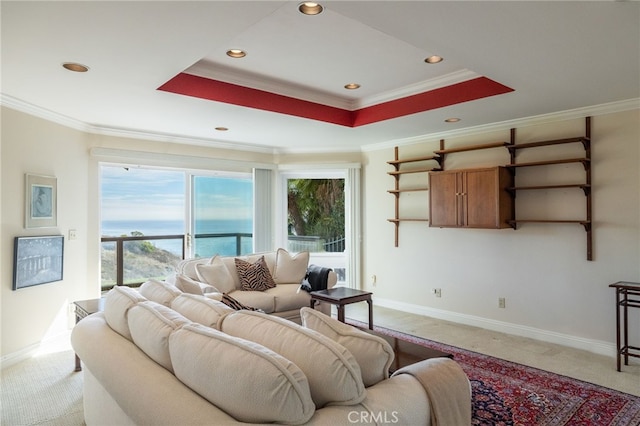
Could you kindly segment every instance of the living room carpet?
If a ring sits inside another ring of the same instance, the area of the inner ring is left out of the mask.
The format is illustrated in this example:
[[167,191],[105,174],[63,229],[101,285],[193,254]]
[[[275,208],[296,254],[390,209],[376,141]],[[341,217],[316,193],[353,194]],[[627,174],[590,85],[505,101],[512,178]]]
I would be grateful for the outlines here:
[[[640,426],[640,397],[542,370],[414,336],[382,327],[374,326],[376,332],[452,354],[468,376],[472,386],[472,424],[491,426],[499,425],[530,426],[592,425],[597,426]],[[347,322],[360,328],[368,328],[365,323],[351,319]]]

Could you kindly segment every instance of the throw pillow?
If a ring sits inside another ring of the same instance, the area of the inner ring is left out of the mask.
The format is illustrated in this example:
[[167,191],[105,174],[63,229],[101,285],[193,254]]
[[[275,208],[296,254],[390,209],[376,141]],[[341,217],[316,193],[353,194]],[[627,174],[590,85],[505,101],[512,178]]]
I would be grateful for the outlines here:
[[274,281],[279,284],[300,284],[305,277],[309,261],[309,252],[299,252],[292,256],[287,250],[281,248],[277,250],[276,258],[276,262],[274,274]]
[[244,305],[237,300],[227,294],[223,294],[221,300],[221,302],[233,309],[236,310],[242,310],[263,311],[260,309]]
[[263,256],[261,256],[256,262],[252,263],[236,258],[235,261],[236,268],[241,285],[241,290],[246,291],[263,291],[276,286]]
[[200,264],[196,265],[196,270],[199,280],[215,287],[222,293],[227,293],[236,289],[234,281],[228,268],[223,262],[221,257],[216,256],[207,264]]
[[192,279],[185,275],[180,274],[175,276],[175,286],[180,290],[185,293],[200,295],[202,295],[203,291],[200,285],[197,281],[192,280]]
[[380,337],[372,335],[335,319],[323,313],[304,306],[300,311],[303,326],[316,331],[328,337],[348,349],[355,358],[361,368],[362,378],[366,387],[371,386],[389,377],[389,369],[395,357],[393,349],[389,343]]

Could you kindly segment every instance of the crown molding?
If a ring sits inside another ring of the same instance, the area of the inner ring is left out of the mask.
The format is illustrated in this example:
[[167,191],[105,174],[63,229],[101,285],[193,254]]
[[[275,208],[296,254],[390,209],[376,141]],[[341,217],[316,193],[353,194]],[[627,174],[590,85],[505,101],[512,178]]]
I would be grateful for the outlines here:
[[355,110],[410,96],[457,84],[482,76],[468,69],[463,69],[458,71],[452,72],[442,76],[413,84],[405,86],[401,88],[389,91],[363,98],[354,102],[352,108]]
[[592,106],[522,118],[453,130],[449,131],[426,134],[404,139],[391,140],[361,147],[362,152],[368,152],[400,146],[407,146],[433,140],[437,140],[458,137],[462,137],[482,133],[506,130],[563,121],[590,116],[598,116],[631,110],[640,109],[640,97],[626,100]]
[[107,136],[146,140],[151,141],[173,143],[207,147],[211,148],[260,153],[273,155],[278,152],[273,148],[246,144],[242,144],[239,150],[239,144],[210,139],[187,137],[177,135],[154,132],[145,132],[128,129],[102,126],[89,124],[37,106],[10,96],[4,94],[0,94],[0,105],[49,121],[86,133]]

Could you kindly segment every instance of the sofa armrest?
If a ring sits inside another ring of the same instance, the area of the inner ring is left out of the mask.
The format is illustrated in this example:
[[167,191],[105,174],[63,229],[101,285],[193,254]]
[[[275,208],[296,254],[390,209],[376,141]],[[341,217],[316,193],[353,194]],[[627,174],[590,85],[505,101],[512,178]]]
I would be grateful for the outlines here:
[[332,288],[337,284],[337,280],[338,278],[336,272],[332,270],[332,271],[329,272],[327,283],[327,287],[328,289]]

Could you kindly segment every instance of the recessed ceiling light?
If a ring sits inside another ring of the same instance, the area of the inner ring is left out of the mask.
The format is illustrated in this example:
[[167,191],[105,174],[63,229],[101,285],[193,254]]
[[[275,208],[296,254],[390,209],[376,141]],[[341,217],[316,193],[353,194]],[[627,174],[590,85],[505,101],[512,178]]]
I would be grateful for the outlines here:
[[344,88],[350,90],[354,90],[360,88],[360,84],[354,83],[349,83],[344,86]]
[[78,63],[69,62],[67,62],[62,64],[62,66],[66,69],[70,71],[77,72],[87,72],[90,68],[86,66]]
[[431,64],[435,64],[443,61],[443,57],[437,55],[434,55],[427,57],[424,61],[427,63]]
[[299,3],[298,9],[300,12],[306,15],[316,15],[320,14],[323,10],[323,6],[318,3],[314,2],[304,2],[300,4]]
[[218,131],[225,132],[223,131],[227,131],[230,130],[226,127],[218,126],[220,127],[215,127],[215,130]]
[[454,117],[453,117],[452,118],[448,118],[444,120],[444,121],[448,123],[453,123],[458,122],[462,119]]
[[226,53],[229,57],[236,58],[242,58],[246,56],[246,52],[240,49],[231,49],[226,52]]

